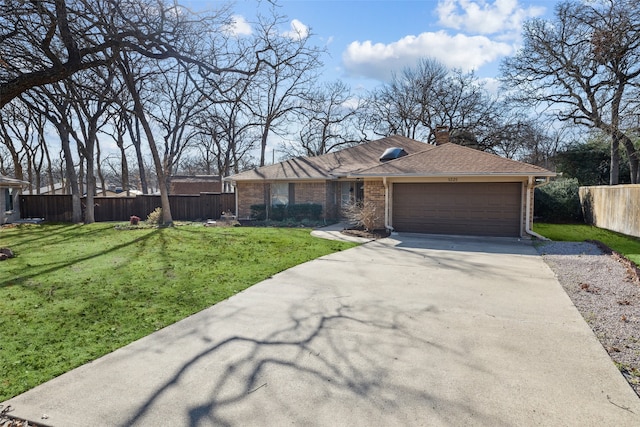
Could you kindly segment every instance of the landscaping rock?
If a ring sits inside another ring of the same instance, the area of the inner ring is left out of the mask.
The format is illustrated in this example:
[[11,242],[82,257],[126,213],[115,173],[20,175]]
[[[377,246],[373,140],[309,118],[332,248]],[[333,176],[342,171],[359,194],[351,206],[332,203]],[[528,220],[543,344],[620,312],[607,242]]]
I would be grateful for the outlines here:
[[0,261],[6,260],[7,259],[12,258],[15,256],[13,252],[10,248],[0,248]]
[[626,258],[600,243],[547,242],[537,246],[538,251],[555,274],[559,282],[611,358],[634,391],[640,396],[640,341],[638,333],[640,329],[640,317],[638,309],[640,305],[640,281],[634,264]]

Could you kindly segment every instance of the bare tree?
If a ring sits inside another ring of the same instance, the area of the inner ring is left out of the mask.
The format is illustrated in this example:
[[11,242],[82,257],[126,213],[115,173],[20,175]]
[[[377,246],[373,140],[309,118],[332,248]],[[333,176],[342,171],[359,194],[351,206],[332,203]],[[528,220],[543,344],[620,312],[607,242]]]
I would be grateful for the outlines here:
[[402,72],[393,75],[391,81],[373,93],[365,114],[369,115],[374,133],[381,136],[387,136],[397,134],[434,143],[437,127],[443,125],[449,128],[453,142],[489,151],[495,142],[494,133],[498,113],[495,108],[496,102],[486,91],[473,73],[464,73],[459,70],[450,70],[434,59],[424,58],[414,67],[405,68]]
[[13,99],[29,89],[63,80],[80,71],[108,65],[114,62],[121,52],[134,52],[139,55],[159,60],[170,58],[196,63],[203,71],[216,72],[216,67],[190,54],[185,48],[184,43],[192,41],[185,29],[190,22],[202,22],[204,18],[196,16],[175,3],[162,0],[48,0],[29,1],[18,0],[4,0],[0,8],[0,44],[3,54],[0,70],[0,108]]
[[197,123],[198,133],[196,137],[197,141],[194,146],[201,159],[202,166],[210,173],[214,171],[222,176],[227,176],[240,171],[259,137],[253,133],[255,126],[248,113],[243,97],[248,86],[245,82],[239,82],[234,91],[227,92],[228,100],[213,104],[199,115]]
[[0,145],[0,175],[9,175],[14,174],[14,170],[13,161],[9,162],[10,155],[8,151],[4,145]]
[[107,156],[104,161],[112,170],[111,175],[119,177],[122,188],[128,198],[130,195],[131,189],[129,167],[129,163],[126,151],[127,147],[125,139],[128,133],[129,126],[131,118],[127,110],[123,108],[119,102],[115,108],[114,114],[112,117],[112,131],[110,134],[117,146],[119,151],[119,172],[116,172],[112,162],[111,156]]
[[[140,128],[140,121],[134,111],[134,105],[125,82],[125,78],[121,75],[116,76],[118,83],[127,89],[122,91],[118,91],[118,96],[116,96],[116,113],[114,116],[114,124],[115,134],[113,138],[120,151],[121,157],[121,167],[127,169],[126,177],[123,170],[123,187],[125,187],[125,180],[129,181],[129,170],[125,144],[126,135],[135,151],[137,166],[137,181],[139,184],[139,189],[144,194],[149,194],[149,189],[144,158],[143,137],[143,133]],[[146,75],[150,71],[144,69],[144,60],[139,64],[133,64],[129,62],[127,68],[128,72],[141,75],[140,80],[144,80]],[[127,192],[129,186],[127,182]]]
[[249,94],[247,104],[255,117],[260,131],[260,166],[265,165],[265,153],[268,139],[272,133],[276,133],[286,124],[285,119],[294,112],[299,111],[306,100],[312,86],[316,79],[318,70],[321,65],[320,56],[323,50],[310,45],[310,34],[300,31],[294,34],[283,35],[277,28],[283,23],[283,18],[276,17],[270,20],[260,19],[256,36],[263,49],[262,61]]
[[168,165],[163,162],[158,149],[154,133],[152,129],[148,112],[143,102],[143,93],[144,89],[139,74],[134,73],[131,58],[127,55],[123,53],[118,65],[130,95],[133,101],[133,110],[143,129],[147,139],[152,156],[160,190],[162,214],[161,224],[167,225],[171,225],[173,221],[168,197],[167,176]]
[[72,103],[63,84],[56,83],[32,90],[21,96],[21,100],[32,110],[47,118],[57,131],[59,136],[64,160],[65,170],[64,168],[65,185],[71,190],[72,200],[72,222],[77,223],[82,222],[82,213],[80,181],[74,165],[74,158],[71,146],[72,136],[76,140],[73,116]]
[[619,180],[619,153],[620,143],[625,148],[629,160],[631,181],[636,184],[639,179],[638,156],[630,134],[624,124],[636,103],[637,87],[640,81],[640,4],[633,0],[603,0],[588,2],[570,0],[557,5],[554,20],[535,19],[526,23],[524,29],[524,45],[516,55],[505,60],[502,67],[504,85],[513,90],[512,96],[515,100],[535,106],[539,105],[552,109],[558,119],[602,130],[611,137],[611,155],[610,184],[617,184]]
[[452,70],[439,88],[439,95],[430,102],[435,105],[435,110],[431,115],[429,124],[430,132],[430,139],[435,139],[435,127],[439,125],[447,126],[450,130],[452,142],[486,151],[492,151],[493,146],[500,142],[500,130],[504,121],[505,111],[494,96],[489,95],[473,72],[465,73],[460,70]]
[[[197,20],[190,20],[188,14],[175,13],[162,15],[159,19],[160,28],[167,26],[176,30],[175,38],[180,42],[180,54],[176,58],[163,61],[161,67],[157,59],[139,52],[132,53],[120,52],[118,67],[132,101],[132,110],[142,128],[150,149],[161,197],[162,224],[169,225],[173,222],[169,203],[167,181],[175,160],[180,155],[183,145],[180,139],[187,127],[183,116],[176,119],[174,115],[169,125],[165,127],[167,138],[164,153],[160,152],[152,127],[154,116],[153,104],[154,96],[151,77],[161,76],[163,71],[172,69],[179,70],[181,82],[186,82],[184,88],[188,99],[180,108],[191,116],[198,105],[199,96],[203,95],[203,88],[197,93],[190,82],[197,78],[209,83],[208,88],[218,88],[221,74],[229,72],[244,75],[251,75],[256,69],[235,68],[236,63],[233,52],[228,52],[224,37],[217,37],[224,30],[220,29],[231,20],[226,11],[201,17]],[[211,95],[207,93],[204,99]],[[216,54],[219,49],[221,55]],[[190,68],[193,63],[196,67]]]
[[505,114],[503,122],[496,130],[495,138],[497,142],[493,146],[491,151],[507,158],[523,161],[549,169],[554,169],[554,159],[558,151],[562,146],[563,129],[555,129],[551,126],[545,126],[541,123],[525,116]]
[[369,106],[374,133],[380,136],[388,136],[398,134],[414,139],[431,140],[435,137],[435,127],[442,123],[436,123],[436,102],[442,95],[442,87],[449,74],[449,70],[441,63],[433,59],[425,58],[419,62],[415,68],[407,67],[399,73],[394,73],[390,82],[384,85],[372,94]]
[[13,140],[21,140],[28,139],[29,131],[28,123],[24,123],[23,119],[28,115],[28,110],[22,105],[16,102],[12,102],[1,117],[0,124],[0,135],[3,143],[12,161],[12,168],[17,179],[24,180],[25,176],[24,171],[24,158],[26,155],[26,150],[24,150],[24,144],[17,145]]
[[30,184],[29,190],[38,193],[44,181],[51,185],[52,183],[51,161],[48,148],[44,137],[46,121],[40,114],[29,109],[24,103],[15,100],[6,106],[0,120],[0,144],[4,144],[13,164],[13,169],[18,178],[28,180]]
[[153,94],[147,103],[147,107],[153,120],[162,131],[163,143],[162,149],[163,163],[166,167],[166,174],[168,179],[175,173],[183,153],[190,147],[198,131],[193,125],[197,116],[208,107],[209,101],[201,95],[200,89],[195,85],[189,74],[189,65],[184,68],[176,64],[172,68],[164,70],[156,76],[150,89]]
[[[107,67],[79,73],[65,81],[65,87],[70,99],[77,118],[79,133],[74,131],[78,149],[86,166],[86,192],[84,222],[88,224],[95,222],[95,205],[94,198],[96,194],[96,167],[99,163],[95,156],[99,151],[98,134],[101,128],[106,125],[109,120],[108,110],[114,101],[112,95],[112,83],[114,79],[114,70]],[[83,184],[85,179],[80,179]]]
[[342,148],[354,145],[362,141],[356,130],[356,115],[362,101],[353,97],[349,87],[341,81],[335,81],[323,85],[318,89],[310,93],[308,101],[300,111],[298,115],[302,127],[299,131],[299,146],[290,147],[294,153],[300,152],[304,155],[313,156],[321,155]]

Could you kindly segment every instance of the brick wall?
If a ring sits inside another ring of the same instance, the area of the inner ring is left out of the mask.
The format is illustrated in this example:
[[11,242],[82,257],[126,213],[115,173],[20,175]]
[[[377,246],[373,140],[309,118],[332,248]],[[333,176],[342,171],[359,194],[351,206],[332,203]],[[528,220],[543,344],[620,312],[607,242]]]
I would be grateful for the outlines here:
[[[236,189],[238,200],[238,217],[243,219],[251,217],[251,205],[260,204],[270,204],[269,183],[254,183],[238,182]],[[298,182],[294,184],[294,204],[301,204],[310,203],[321,204],[323,211],[323,217],[327,219],[327,207],[332,208],[328,203],[328,199],[331,195],[327,188],[333,184],[330,182]]]
[[329,182],[297,182],[294,190],[295,198],[295,204],[304,204],[308,203],[319,204],[322,206],[322,217],[326,219],[327,217],[327,187],[332,184]]
[[264,204],[269,202],[268,197],[269,184],[262,182],[252,183],[242,182],[238,182],[236,188],[238,207],[238,212],[237,214],[239,219],[248,219],[251,215],[251,205]]
[[321,204],[325,207],[326,187],[326,183],[322,182],[310,183],[300,182],[295,184],[295,203],[298,204],[312,203]]
[[376,212],[375,226],[372,228],[381,229],[385,228],[384,218],[385,220],[385,189],[382,180],[366,180],[364,187],[364,199],[365,203],[370,203],[374,204]]

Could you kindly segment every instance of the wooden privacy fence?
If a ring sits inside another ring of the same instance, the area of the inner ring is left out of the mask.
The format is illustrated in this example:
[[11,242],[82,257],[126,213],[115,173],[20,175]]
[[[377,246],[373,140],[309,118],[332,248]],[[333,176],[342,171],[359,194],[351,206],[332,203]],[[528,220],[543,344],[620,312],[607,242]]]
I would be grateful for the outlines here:
[[[219,219],[223,211],[230,211],[235,213],[235,193],[202,193],[198,195],[170,195],[169,200],[173,219],[191,221],[213,219]],[[142,195],[134,197],[95,197],[95,221],[99,222],[114,221],[128,221],[133,214],[144,220],[148,215],[161,205],[160,196],[152,195]],[[20,195],[20,208],[21,218],[43,218],[47,221],[54,222],[72,222],[72,195]],[[84,213],[86,198],[81,198]]]
[[579,194],[582,206],[584,217],[586,222],[600,228],[607,229],[631,236],[640,237],[640,184],[627,184],[625,185],[580,187]]

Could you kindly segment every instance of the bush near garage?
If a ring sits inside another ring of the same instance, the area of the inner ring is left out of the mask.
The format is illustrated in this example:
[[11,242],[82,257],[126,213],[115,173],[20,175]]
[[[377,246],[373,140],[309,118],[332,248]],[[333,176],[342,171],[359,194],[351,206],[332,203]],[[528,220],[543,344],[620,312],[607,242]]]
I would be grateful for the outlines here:
[[557,223],[569,223],[584,222],[583,215],[578,192],[579,186],[579,181],[573,177],[568,179],[558,179],[535,189],[535,194],[534,215],[536,219],[544,222]]

